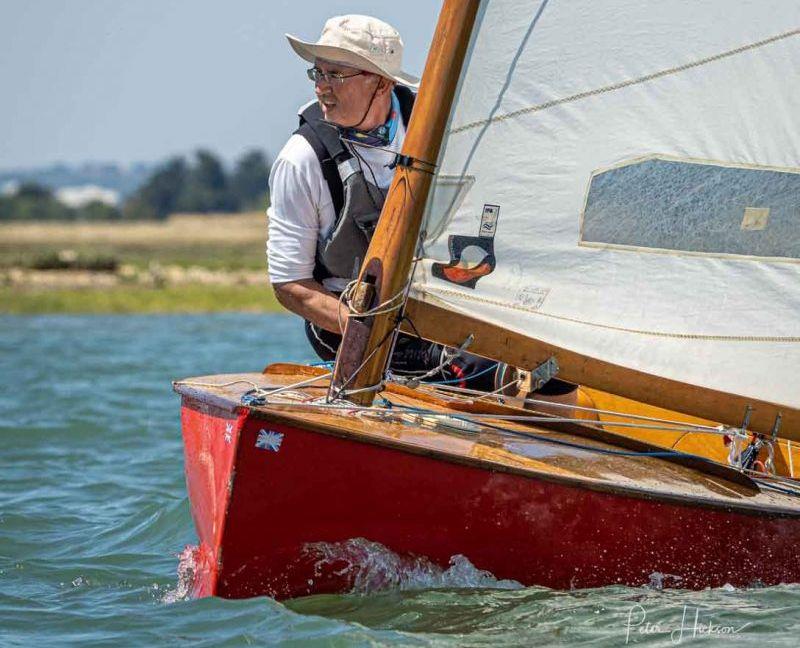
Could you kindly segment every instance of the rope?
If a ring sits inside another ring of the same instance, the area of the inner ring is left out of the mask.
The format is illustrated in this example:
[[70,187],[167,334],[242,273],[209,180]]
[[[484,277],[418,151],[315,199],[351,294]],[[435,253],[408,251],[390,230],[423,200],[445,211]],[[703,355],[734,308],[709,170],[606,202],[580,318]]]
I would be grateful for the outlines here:
[[175,381],[173,385],[184,385],[192,387],[217,388],[232,386],[238,384],[246,384],[256,389],[260,388],[259,384],[248,380],[242,379],[221,383],[207,383],[199,381],[185,380],[179,381]]
[[[242,396],[242,403],[248,405],[252,404],[254,405],[267,404],[268,398],[280,393],[308,386],[320,380],[332,377],[332,372],[327,373],[312,377],[289,385],[282,386],[277,388],[267,388],[256,385],[254,389]],[[255,402],[260,400],[264,403]]]
[[[539,405],[545,405],[549,407],[583,411],[591,413],[611,415],[627,419],[662,423],[674,426],[681,426],[681,430],[685,429],[696,432],[703,432],[723,435],[729,432],[728,428],[721,426],[710,426],[693,423],[676,421],[660,418],[602,409],[591,407],[581,406],[538,399],[526,398],[522,402]],[[449,386],[444,385],[436,388],[441,390],[480,396],[487,394],[479,390]],[[605,421],[602,425],[619,425],[623,422]],[[587,419],[579,419],[585,422]]]
[[520,385],[523,379],[518,379],[512,380],[495,390],[491,392],[486,392],[482,395],[475,399],[480,400],[492,396],[497,396],[504,393],[505,389],[513,385]]
[[515,118],[519,116],[544,110],[560,105],[611,92],[675,74],[743,53],[800,34],[800,29],[795,29],[765,39],[695,61],[632,79],[627,80],[534,105],[482,120],[473,121],[451,129],[448,134],[454,134],[474,128]]
[[[353,372],[338,388],[335,388],[333,381],[330,382],[328,397],[328,401],[334,401],[340,398],[345,391],[346,386],[351,383],[361,370],[377,352],[395,330],[396,329],[389,329],[382,339]],[[383,386],[383,379],[378,385]],[[332,394],[334,389],[336,389],[336,395]],[[374,385],[371,389],[377,389]],[[354,390],[350,393],[356,393]]]
[[[622,456],[651,456],[655,457],[678,456],[688,456],[714,463],[705,458],[674,450],[654,451],[617,451],[563,440],[521,430],[517,430],[481,421],[481,426],[513,435],[537,440],[547,443],[609,455]],[[469,422],[476,415],[460,415],[446,414],[448,418]],[[419,408],[410,408],[399,404],[394,407],[407,411],[414,411],[418,410],[428,416],[427,411]],[[493,418],[507,418],[489,415]],[[552,419],[539,419],[543,420],[554,420]]]
[[[460,413],[456,415],[451,413],[412,407],[395,404],[393,410],[401,409],[407,411],[412,411],[429,417],[448,418],[460,418],[466,421],[479,421],[483,425],[485,420],[499,420],[526,423],[575,423],[602,430],[607,423],[592,421],[581,418],[546,416]],[[343,409],[354,412],[370,412],[376,414],[386,414],[387,410],[373,406],[344,405],[334,400],[326,402],[300,403],[294,405],[299,408],[328,408]],[[631,427],[639,429],[654,430],[681,431],[691,428],[676,421],[675,427],[620,422],[612,424],[619,427]],[[354,392],[376,389],[378,385],[352,391]]]
[[[375,385],[355,390],[346,391],[345,387],[356,377],[358,373],[386,342],[390,341],[389,358],[392,355],[401,323],[405,317],[404,312],[411,286],[414,273],[421,257],[419,253],[421,249],[424,231],[420,229],[417,244],[417,253],[412,260],[411,270],[403,286],[399,292],[372,309],[362,312],[357,312],[353,309],[350,299],[350,293],[358,280],[350,282],[340,296],[340,306],[343,299],[348,310],[348,316],[369,317],[394,311],[398,311],[398,316],[394,324],[387,332],[383,338],[338,389],[334,396],[332,380],[328,395],[328,400],[335,400],[344,395],[368,391],[378,391],[383,389],[385,382],[389,380],[389,361],[384,368],[382,380]],[[341,331],[345,331],[341,321],[341,307],[337,314]],[[399,299],[400,301],[394,304]]]
[[382,390],[385,386],[384,382],[380,380],[380,382],[374,385],[366,387],[356,389],[348,390],[344,390],[340,389],[337,393],[337,397],[341,395],[348,396],[359,393],[370,391],[378,391]]
[[427,384],[432,385],[446,385],[464,382],[485,374],[495,369],[498,363],[495,363],[479,371],[463,377],[439,381],[427,381]]
[[[336,398],[309,402],[293,402],[293,407],[315,409],[334,409],[355,415],[368,414],[385,419],[392,419],[398,411],[411,413],[431,418],[451,419],[554,444],[608,455],[665,457],[670,456],[690,456],[711,463],[715,463],[707,458],[674,450],[640,452],[610,450],[557,439],[530,432],[508,428],[487,422],[493,420],[527,423],[576,423],[593,429],[604,430],[606,425],[647,430],[686,431],[696,431],[731,436],[731,450],[728,463],[747,473],[758,475],[763,474],[740,466],[741,454],[737,440],[747,441],[750,437],[738,429],[716,428],[618,412],[531,399],[525,399],[555,407],[564,407],[665,424],[630,422],[602,422],[570,417],[461,413],[457,414],[395,404],[384,400],[383,407],[350,405],[336,400],[340,397],[362,392],[381,390],[385,385],[382,381],[375,385],[346,391],[346,383],[338,390]],[[183,385],[218,389],[244,383],[254,388],[241,396],[242,403],[249,406],[262,406],[279,394],[294,391],[331,377],[332,371],[324,374],[276,388],[263,387],[250,380],[239,379],[222,383],[210,383],[190,380],[176,381],[174,385]],[[770,484],[759,482],[762,486],[791,495],[800,495],[797,491],[786,490]],[[793,476],[791,445],[787,442],[790,455],[790,476]],[[781,477],[770,475],[772,481],[782,481]],[[771,444],[767,446],[771,456],[767,462],[772,463]],[[782,480],[789,485],[794,485],[791,481]],[[457,389],[461,391],[475,392],[468,389]],[[460,425],[459,429],[470,430]]]
[[[713,427],[670,420],[580,406],[526,398],[525,402],[547,405],[551,407],[562,408],[614,415],[625,418],[666,424],[664,426],[646,425],[621,421],[608,422],[591,421],[582,418],[578,418],[524,415],[480,414],[460,414],[478,419],[488,418],[526,422],[572,422],[597,427],[602,427],[608,425],[655,430],[688,431],[703,432],[722,435],[738,434],[739,429],[729,429],[722,426]],[[174,385],[181,385],[211,388],[221,388],[245,383],[257,391],[252,396],[262,397],[273,396],[282,392],[310,386],[315,382],[332,377],[332,371],[288,385],[276,388],[265,388],[252,381],[243,379],[219,383],[208,383],[197,381],[176,381]],[[457,388],[442,385],[441,389],[484,395],[491,394],[466,388]],[[346,391],[342,393],[353,393],[378,389],[385,385],[384,381],[375,385],[357,390]],[[418,409],[431,416],[450,416],[450,414]],[[353,407],[361,411],[373,411],[380,408],[372,407]],[[494,367],[490,367],[474,375],[484,373]],[[322,407],[322,403],[313,405],[313,407]],[[346,386],[346,382],[340,390]]]
[[[339,297],[339,304],[345,306],[348,312],[348,317],[371,317],[376,315],[394,311],[402,307],[402,303],[392,306],[389,305],[403,297],[404,293],[402,290],[390,298],[379,304],[371,309],[364,311],[358,311],[353,307],[351,299],[351,294],[358,283],[357,279],[348,283],[342,292]],[[344,328],[341,318],[341,307],[337,315],[341,332]]]

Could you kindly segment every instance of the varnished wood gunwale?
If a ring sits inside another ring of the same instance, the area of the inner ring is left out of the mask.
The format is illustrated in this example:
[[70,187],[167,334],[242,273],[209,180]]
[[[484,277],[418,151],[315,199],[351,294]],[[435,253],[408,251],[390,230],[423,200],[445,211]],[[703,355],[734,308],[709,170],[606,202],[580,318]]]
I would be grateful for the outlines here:
[[[416,389],[393,383],[387,383],[385,387],[386,392],[405,396],[439,408],[453,410],[457,413],[488,414],[550,417],[557,418],[552,414],[524,408],[491,400],[452,398],[436,392],[435,388],[423,384]],[[570,422],[542,421],[531,422],[519,421],[524,425],[546,430],[558,431],[585,438],[598,440],[608,444],[638,452],[659,452],[669,448],[624,434]],[[733,468],[702,456],[676,450],[676,455],[661,457],[665,461],[681,465],[734,482],[756,491],[758,487],[749,476]],[[262,373],[269,375],[325,376],[328,372],[322,368],[288,363],[275,363],[266,367]]]
[[748,398],[649,374],[570,351],[531,337],[520,334],[460,313],[454,313],[432,304],[409,298],[406,309],[407,315],[414,324],[414,330],[404,325],[406,331],[443,344],[459,346],[469,335],[475,336],[468,351],[488,358],[497,359],[524,369],[533,369],[554,356],[559,364],[559,378],[573,383],[587,386],[637,401],[715,421],[734,427],[741,426],[747,405],[753,408],[748,429],[763,434],[770,434],[778,413],[782,416],[780,437],[800,442],[800,411],[766,401]]
[[[492,457],[471,455],[452,450],[420,445],[385,434],[368,433],[357,429],[352,416],[345,417],[338,413],[329,411],[315,412],[292,403],[264,406],[242,406],[237,399],[219,394],[206,387],[199,388],[177,382],[174,389],[185,398],[185,404],[190,407],[203,407],[205,403],[232,413],[248,412],[248,416],[273,423],[389,448],[459,464],[474,466],[492,471],[510,473],[571,486],[654,501],[677,503],[688,506],[736,512],[765,517],[800,517],[800,505],[796,508],[791,507],[786,496],[762,493],[741,500],[725,499],[711,494],[706,497],[684,492],[673,493],[624,484],[577,475],[564,474],[558,471],[538,470],[508,462],[499,454]],[[741,485],[722,479],[730,484],[727,488],[741,497]],[[436,436],[457,438],[457,433],[436,431]],[[218,378],[223,379],[229,376],[212,376],[200,379],[203,383]],[[700,478],[702,474],[684,465],[683,469],[695,474]],[[768,501],[773,497],[788,503],[783,505]],[[417,428],[422,432],[433,435],[434,431]],[[497,421],[508,427],[515,427],[512,423]],[[284,376],[286,384],[291,384],[290,376]],[[307,376],[294,376],[297,381]]]

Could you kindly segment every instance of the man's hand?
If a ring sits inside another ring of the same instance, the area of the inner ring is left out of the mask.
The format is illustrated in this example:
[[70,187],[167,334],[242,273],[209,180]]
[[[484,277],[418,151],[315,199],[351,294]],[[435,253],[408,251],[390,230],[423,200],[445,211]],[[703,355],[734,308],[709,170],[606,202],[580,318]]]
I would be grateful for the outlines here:
[[338,298],[313,279],[306,279],[272,285],[278,300],[285,308],[324,329],[335,333],[342,334],[347,318],[347,308],[339,303]]

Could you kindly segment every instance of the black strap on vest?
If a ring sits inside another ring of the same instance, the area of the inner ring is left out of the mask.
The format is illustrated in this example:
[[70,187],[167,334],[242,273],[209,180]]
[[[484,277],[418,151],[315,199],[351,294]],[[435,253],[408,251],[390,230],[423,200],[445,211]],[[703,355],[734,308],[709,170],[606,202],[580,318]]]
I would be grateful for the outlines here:
[[[302,136],[308,141],[315,153],[320,163],[323,175],[331,194],[334,209],[337,219],[342,210],[344,203],[344,194],[342,182],[338,170],[338,164],[352,157],[350,152],[340,139],[338,130],[324,120],[321,108],[318,103],[314,102],[300,114],[300,126],[294,133]],[[404,125],[408,127],[416,95],[409,87],[395,84],[394,91],[397,96]]]

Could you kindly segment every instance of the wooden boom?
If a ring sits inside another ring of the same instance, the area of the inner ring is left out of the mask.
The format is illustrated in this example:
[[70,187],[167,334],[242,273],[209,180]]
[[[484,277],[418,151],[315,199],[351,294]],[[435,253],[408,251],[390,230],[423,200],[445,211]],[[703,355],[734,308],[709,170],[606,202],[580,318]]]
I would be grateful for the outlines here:
[[[389,359],[393,331],[399,311],[376,307],[398,297],[408,279],[426,203],[442,141],[479,4],[479,0],[444,0],[424,71],[422,81],[396,170],[376,229],[359,276],[359,282],[353,302],[358,311],[383,310],[381,314],[348,318],[335,368],[332,389],[356,403],[371,404]],[[399,305],[397,299],[389,305]]]
[[800,411],[773,403],[744,397],[657,376],[577,353],[460,313],[454,313],[440,307],[409,298],[406,310],[408,316],[421,336],[440,343],[458,346],[471,334],[474,338],[469,348],[470,352],[527,369],[532,369],[554,356],[559,366],[558,377],[570,382],[588,386],[641,402],[707,419],[735,427],[741,426],[747,406],[753,407],[748,429],[765,434],[771,433],[777,414],[782,416],[779,437],[800,442]]

